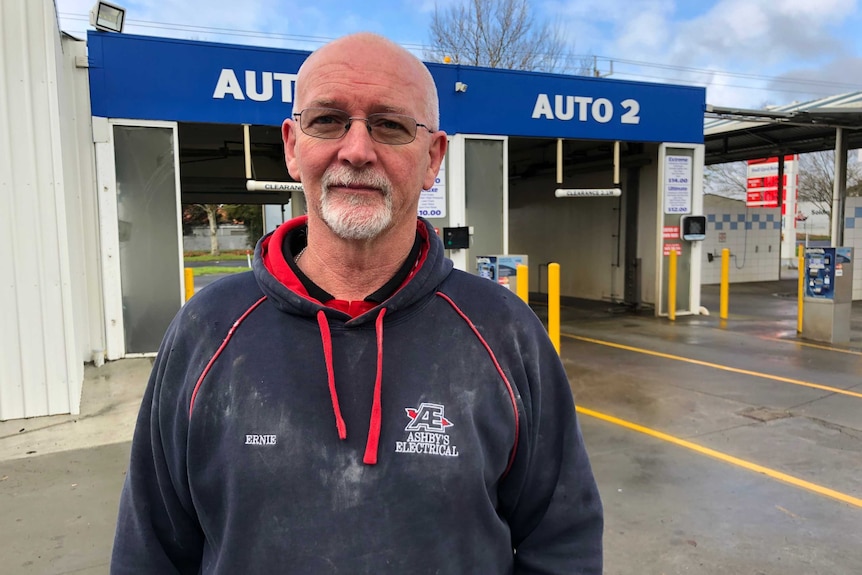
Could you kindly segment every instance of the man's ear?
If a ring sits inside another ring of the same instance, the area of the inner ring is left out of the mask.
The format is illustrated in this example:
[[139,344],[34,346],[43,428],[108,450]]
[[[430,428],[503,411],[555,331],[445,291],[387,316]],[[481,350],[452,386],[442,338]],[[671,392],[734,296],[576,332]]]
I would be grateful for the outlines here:
[[440,130],[431,134],[432,140],[429,147],[429,165],[423,181],[423,190],[429,190],[435,185],[438,172],[443,160],[448,144],[447,134],[444,131]]
[[285,162],[289,173],[294,180],[301,181],[301,171],[298,166],[295,147],[296,147],[296,131],[297,127],[293,119],[288,118],[283,121],[282,128],[282,135],[284,150]]

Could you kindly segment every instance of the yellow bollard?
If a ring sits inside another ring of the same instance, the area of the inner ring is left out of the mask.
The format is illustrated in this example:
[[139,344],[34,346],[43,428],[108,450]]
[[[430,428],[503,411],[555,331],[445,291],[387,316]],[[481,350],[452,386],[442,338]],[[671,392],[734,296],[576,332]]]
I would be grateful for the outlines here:
[[671,321],[675,321],[676,311],[677,287],[677,254],[675,250],[671,250],[669,254],[668,283],[668,316]]
[[529,304],[529,285],[528,266],[521,264],[516,265],[517,283],[517,294],[524,302]]
[[721,263],[720,296],[720,319],[726,320],[728,318],[729,296],[729,282],[730,260],[730,253],[729,249],[725,248],[722,250]]
[[804,300],[805,282],[806,270],[804,269],[805,263],[804,252],[804,248],[800,245],[798,260],[798,309],[797,332],[801,334],[803,330],[803,316]]
[[195,294],[194,287],[194,272],[193,268],[186,267],[184,268],[185,288],[185,301],[187,301]]
[[560,353],[560,264],[551,262],[548,266],[548,332],[551,340],[558,354]]

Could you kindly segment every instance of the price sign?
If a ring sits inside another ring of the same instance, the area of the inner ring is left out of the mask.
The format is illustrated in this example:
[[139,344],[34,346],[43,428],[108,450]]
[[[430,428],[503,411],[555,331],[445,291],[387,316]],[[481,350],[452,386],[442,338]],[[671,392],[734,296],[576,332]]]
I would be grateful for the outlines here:
[[668,155],[665,162],[664,203],[664,214],[687,214],[691,212],[692,179],[692,159],[687,156],[680,156]]

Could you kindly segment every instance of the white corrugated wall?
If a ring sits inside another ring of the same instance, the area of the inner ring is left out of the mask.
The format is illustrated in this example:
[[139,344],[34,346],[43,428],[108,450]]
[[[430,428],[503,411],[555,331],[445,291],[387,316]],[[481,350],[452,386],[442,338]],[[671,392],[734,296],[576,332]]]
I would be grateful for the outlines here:
[[[92,326],[92,298],[100,296],[89,287],[94,270],[87,266],[93,256],[86,252],[99,249],[87,237],[86,226],[94,227],[92,207],[92,159],[85,141],[81,151],[81,134],[87,130],[79,124],[81,84],[86,95],[86,68],[74,68],[74,54],[64,54],[53,0],[1,0],[0,5],[0,208],[6,219],[0,223],[0,260],[3,270],[0,297],[0,420],[79,411],[84,363],[101,344],[97,326]],[[80,50],[80,42],[68,41],[68,52]]]
[[94,361],[98,366],[104,362],[105,350],[104,304],[102,295],[101,263],[99,237],[100,222],[99,217],[90,101],[86,42],[64,34],[62,38],[63,73],[60,78],[60,122],[62,137],[66,208],[70,262],[76,332],[76,349],[80,361]]

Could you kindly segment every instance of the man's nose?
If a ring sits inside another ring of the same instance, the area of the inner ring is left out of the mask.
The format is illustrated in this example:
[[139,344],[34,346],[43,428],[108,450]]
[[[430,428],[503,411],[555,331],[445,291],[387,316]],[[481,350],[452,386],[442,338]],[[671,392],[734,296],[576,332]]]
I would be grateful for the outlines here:
[[363,165],[376,160],[375,143],[371,136],[368,124],[364,119],[351,119],[346,126],[346,132],[342,139],[342,145],[339,151],[339,158],[357,166]]

